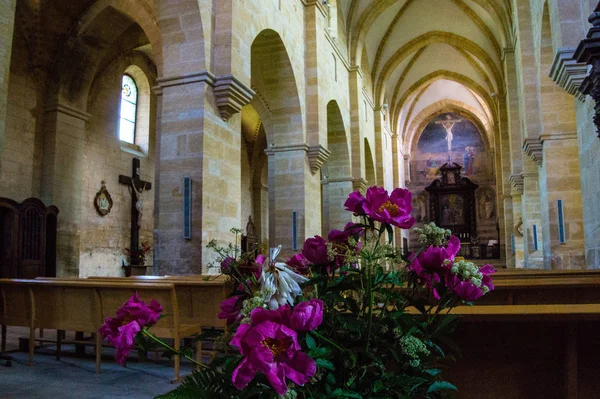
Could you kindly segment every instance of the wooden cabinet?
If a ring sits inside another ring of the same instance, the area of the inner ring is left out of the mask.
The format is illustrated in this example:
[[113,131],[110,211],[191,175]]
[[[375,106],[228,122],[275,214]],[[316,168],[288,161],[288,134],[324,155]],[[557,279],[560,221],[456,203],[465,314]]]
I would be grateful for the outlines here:
[[30,198],[20,203],[10,199],[0,197],[0,278],[33,278],[41,276],[52,277],[56,276],[56,251],[57,219],[58,209],[54,206],[47,207],[38,199]]

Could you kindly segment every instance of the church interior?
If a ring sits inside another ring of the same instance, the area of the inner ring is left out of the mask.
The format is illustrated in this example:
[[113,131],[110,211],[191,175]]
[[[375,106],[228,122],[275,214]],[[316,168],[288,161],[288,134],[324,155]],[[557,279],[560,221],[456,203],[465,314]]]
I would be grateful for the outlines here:
[[[352,219],[342,206],[350,193],[378,185],[389,191],[399,186],[411,190],[416,228],[434,222],[461,238],[461,256],[498,268],[497,291],[471,314],[467,312],[457,334],[464,357],[451,372],[462,398],[597,398],[600,345],[594,337],[600,317],[600,179],[600,114],[595,109],[600,93],[600,3],[589,0],[0,0],[0,267],[2,352],[16,342],[31,355],[47,342],[76,332],[76,354],[85,353],[83,327],[70,327],[68,312],[46,324],[46,340],[25,315],[34,300],[12,288],[15,279],[47,281],[48,287],[38,288],[50,309],[64,299],[58,292],[75,291],[70,307],[74,316],[91,319],[97,298],[105,304],[129,281],[164,293],[137,275],[164,276],[173,284],[185,286],[191,300],[203,301],[203,325],[223,327],[216,315],[223,292],[192,277],[218,274],[209,242],[227,243],[236,238],[230,229],[242,229],[243,239],[263,248],[282,246],[282,258],[300,252],[305,239],[343,226]],[[10,373],[29,373],[35,380],[38,356],[9,352],[17,358],[11,370],[0,366],[0,385],[19,398]],[[414,231],[394,229],[394,244],[408,254],[417,248]],[[95,377],[94,355],[90,355],[88,377]],[[97,343],[97,332],[86,347],[89,354]],[[43,397],[43,388],[20,397]],[[108,376],[120,374],[105,360]],[[169,387],[161,385],[154,394],[165,393]],[[10,335],[11,325],[24,333]],[[115,391],[101,397],[121,397]]]

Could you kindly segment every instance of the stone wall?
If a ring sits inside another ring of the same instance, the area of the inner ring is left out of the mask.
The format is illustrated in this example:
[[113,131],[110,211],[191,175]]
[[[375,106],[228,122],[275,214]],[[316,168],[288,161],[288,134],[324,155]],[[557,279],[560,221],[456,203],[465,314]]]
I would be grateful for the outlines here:
[[12,54],[8,91],[8,99],[6,111],[6,131],[4,139],[4,152],[2,152],[2,168],[0,172],[0,196],[22,201],[28,197],[40,197],[40,182],[41,152],[39,140],[41,136],[37,131],[41,125],[41,114],[43,99],[43,91],[30,67],[29,56],[21,31],[17,29],[14,36],[15,43]]
[[[149,87],[154,84],[155,74],[152,66],[143,62],[143,58],[128,55],[120,57],[111,63],[109,67],[96,76],[91,90],[88,111],[91,115],[86,131],[84,146],[84,171],[82,185],[83,192],[80,248],[79,277],[96,276],[118,276],[123,274],[122,263],[125,257],[124,249],[130,247],[130,231],[132,188],[118,183],[118,175],[132,176],[132,157],[140,158],[140,179],[150,182],[155,190],[154,152],[156,109],[156,100]],[[136,138],[137,148],[128,146],[119,140],[120,101],[122,76],[127,70],[136,82],[138,89],[138,117],[136,123]],[[153,247],[154,205],[154,192],[143,192],[144,202],[142,224],[139,235],[141,243],[146,242]],[[93,203],[96,194],[101,187],[101,181],[106,181],[106,187],[113,199],[113,207],[110,213],[103,217],[96,212]],[[146,256],[146,264],[152,266],[153,262],[152,251]],[[131,73],[131,64],[137,67],[137,73]]]

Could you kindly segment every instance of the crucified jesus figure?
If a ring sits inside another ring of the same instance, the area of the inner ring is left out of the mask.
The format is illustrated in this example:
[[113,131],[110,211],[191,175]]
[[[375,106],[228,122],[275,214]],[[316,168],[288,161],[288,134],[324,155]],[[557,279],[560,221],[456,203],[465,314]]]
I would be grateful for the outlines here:
[[444,128],[446,131],[446,135],[445,139],[447,142],[447,146],[449,154],[452,150],[452,146],[453,136],[452,130],[455,124],[462,121],[460,120],[462,119],[451,119],[451,115],[446,115],[446,120],[442,120],[435,123],[437,124],[441,124]]
[[144,186],[139,190],[137,189],[133,180],[132,180],[131,184],[133,191],[134,196],[136,201],[135,206],[138,212],[138,218],[137,223],[140,228],[142,224],[143,210],[143,200],[142,195],[144,191],[145,186]]

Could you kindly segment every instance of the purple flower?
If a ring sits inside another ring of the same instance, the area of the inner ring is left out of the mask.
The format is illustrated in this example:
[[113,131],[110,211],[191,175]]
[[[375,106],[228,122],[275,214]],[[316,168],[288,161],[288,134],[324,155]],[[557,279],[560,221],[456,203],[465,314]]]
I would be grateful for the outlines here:
[[107,318],[104,324],[99,328],[99,332],[105,340],[116,348],[116,361],[120,364],[125,365],[127,356],[135,345],[135,337],[144,327],[154,325],[158,320],[162,311],[162,307],[156,300],[152,299],[149,305],[139,299],[137,291],[131,298],[118,309],[115,318]]
[[474,301],[478,299],[487,293],[494,290],[494,286],[492,282],[491,274],[495,273],[496,269],[488,264],[478,269],[482,276],[480,286],[474,284],[472,279],[462,279],[458,274],[449,273],[446,277],[446,284],[449,290],[452,291],[457,298],[467,302]]
[[400,228],[407,229],[412,227],[415,222],[414,218],[410,216],[412,211],[412,194],[407,190],[400,188],[394,189],[391,195],[382,187],[372,186],[367,191],[366,200],[362,205],[364,212],[375,221],[393,225]]
[[[456,256],[460,250],[460,242],[458,238],[453,235],[448,241],[446,247],[431,246],[424,251],[418,254],[416,258],[422,268],[429,271],[437,271],[441,269],[449,269]],[[444,264],[446,260],[450,261]]]
[[290,307],[286,305],[274,311],[257,308],[251,313],[251,324],[241,324],[230,343],[233,346],[237,347],[244,358],[233,373],[232,378],[233,386],[242,391],[255,376],[258,371],[262,372],[276,392],[280,395],[285,395],[287,391],[286,378],[301,386],[307,383],[316,373],[316,362],[301,350],[295,330],[287,325],[286,320],[289,316]]
[[308,273],[308,267],[310,262],[309,262],[303,254],[304,253],[298,253],[294,255],[286,262],[286,264],[294,269],[299,273],[304,274]]
[[233,265],[234,265],[235,259],[230,256],[228,256],[220,263],[221,273],[227,275],[231,274]]
[[227,319],[227,325],[231,325],[238,321],[242,318],[241,312],[243,303],[244,296],[240,295],[235,295],[228,298],[223,301],[220,306],[221,310],[217,317],[220,319]]
[[302,252],[307,260],[314,264],[326,264],[330,263],[328,255],[327,244],[325,240],[320,236],[317,235],[312,238],[309,238],[305,241]]
[[347,210],[354,213],[357,216],[361,216],[366,214],[363,208],[363,204],[365,200],[364,196],[358,191],[353,191],[349,196],[344,205]]
[[302,302],[295,306],[292,313],[289,318],[291,328],[297,331],[311,331],[317,328],[323,322],[323,309],[324,305],[322,300],[318,299],[313,299],[309,301]]

